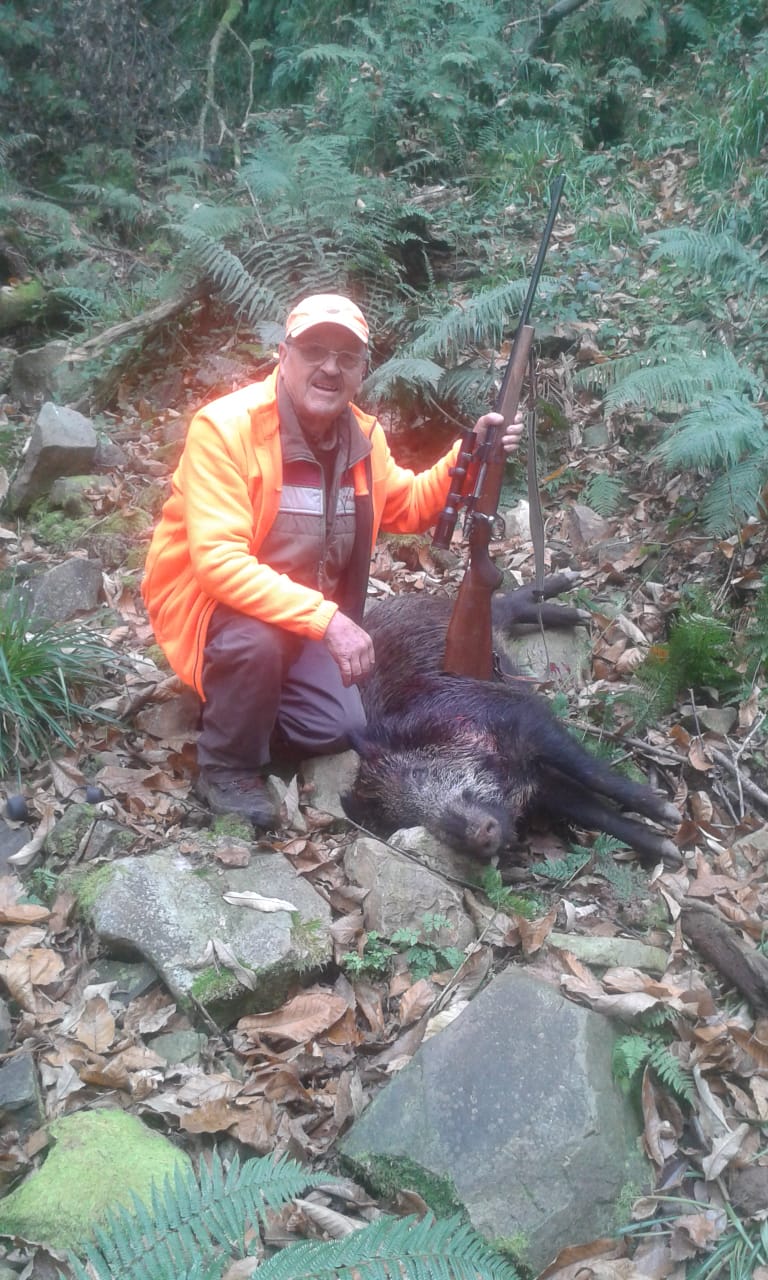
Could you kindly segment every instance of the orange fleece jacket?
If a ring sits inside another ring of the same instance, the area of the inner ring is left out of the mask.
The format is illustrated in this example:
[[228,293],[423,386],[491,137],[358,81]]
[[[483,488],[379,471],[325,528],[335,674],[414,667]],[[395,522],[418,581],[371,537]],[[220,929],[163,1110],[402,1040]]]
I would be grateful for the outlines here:
[[[150,544],[142,590],[154,632],[174,671],[201,694],[202,659],[209,619],[216,604],[222,602],[239,611],[309,638],[322,638],[338,606],[317,591],[300,585],[258,560],[259,548],[278,511],[282,477],[275,371],[265,379],[208,404],[192,418],[183,453],[172,480],[172,489]],[[379,531],[420,532],[436,520],[449,490],[449,469],[455,463],[458,443],[430,469],[419,474],[395,464],[381,426],[375,418],[351,406],[356,419],[372,446],[373,543]],[[365,465],[361,463],[354,468],[355,493],[366,493]]]

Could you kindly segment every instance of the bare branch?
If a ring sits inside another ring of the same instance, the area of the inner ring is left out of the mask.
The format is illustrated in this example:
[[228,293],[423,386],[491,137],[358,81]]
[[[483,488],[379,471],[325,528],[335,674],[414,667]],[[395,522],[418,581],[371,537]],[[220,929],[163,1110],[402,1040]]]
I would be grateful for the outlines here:
[[556,0],[555,4],[541,16],[539,29],[528,48],[528,56],[543,56],[548,50],[549,42],[554,31],[561,21],[577,10],[592,2],[592,0]]

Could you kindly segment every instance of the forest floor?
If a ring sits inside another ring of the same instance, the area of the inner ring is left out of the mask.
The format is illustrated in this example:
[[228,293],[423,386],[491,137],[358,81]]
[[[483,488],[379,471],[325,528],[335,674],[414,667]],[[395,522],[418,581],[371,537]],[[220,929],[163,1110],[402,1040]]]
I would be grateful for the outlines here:
[[[593,851],[566,881],[519,870],[514,892],[541,905],[534,919],[512,909],[494,915],[481,949],[493,967],[535,960],[568,994],[637,1031],[635,1085],[643,1111],[646,1149],[658,1175],[657,1191],[634,1208],[626,1236],[575,1249],[543,1274],[550,1280],[590,1274],[609,1280],[685,1276],[687,1264],[722,1253],[726,1264],[758,1231],[768,1203],[768,1165],[761,1163],[768,1112],[768,1001],[760,973],[750,986],[737,969],[710,964],[685,933],[685,913],[693,904],[711,909],[736,951],[761,959],[768,898],[764,869],[768,824],[760,682],[730,697],[699,689],[651,724],[637,727],[620,696],[635,685],[637,667],[664,642],[686,589],[698,584],[747,610],[767,548],[762,524],[716,543],[695,525],[701,478],[647,463],[653,420],[621,413],[606,421],[601,397],[573,382],[578,370],[601,359],[592,321],[584,321],[561,354],[542,363],[542,397],[559,409],[541,425],[547,469],[542,481],[550,565],[580,570],[579,602],[593,609],[593,678],[576,694],[545,686],[547,696],[565,695],[571,725],[609,743],[680,805],[682,867],[618,879],[588,833],[579,842]],[[195,1154],[234,1139],[246,1153],[281,1152],[322,1164],[366,1095],[414,1053],[451,975],[440,970],[414,976],[405,948],[381,968],[360,930],[338,940],[338,972],[315,988],[326,1026],[278,1009],[256,1045],[206,1026],[207,1044],[184,1080],[146,1043],[152,1035],[190,1025],[159,986],[120,1009],[102,994],[85,993],[94,943],[56,882],[64,868],[38,853],[0,879],[0,922],[5,928],[1,974],[17,1009],[12,1052],[31,1048],[40,1067],[47,1118],[109,1099],[159,1125]],[[140,835],[143,850],[175,839],[203,819],[190,790],[194,768],[194,735],[158,737],[137,727],[135,713],[179,692],[160,670],[156,682],[130,670],[113,703],[125,727],[77,729],[76,749],[21,774],[18,783],[33,816],[38,850],[52,822],[95,781],[109,793],[105,811]],[[238,361],[238,341],[222,331],[208,333],[182,360],[180,345],[168,354],[162,379],[126,380],[100,423],[125,453],[107,488],[91,493],[93,524],[143,505],[147,488],[165,489],[190,410],[233,385],[211,366],[222,357]],[[144,656],[154,644],[139,593],[143,543],[127,563],[109,565],[104,578],[108,611],[93,622],[122,653]],[[546,946],[552,928],[601,937],[640,937],[667,950],[670,966],[661,978],[620,966],[597,976],[571,953]],[[373,562],[374,590],[428,592],[457,584],[461,569],[439,570],[427,541],[383,542]],[[345,903],[339,856],[348,835],[311,816],[308,833],[283,832],[271,845],[330,895]],[[599,539],[576,513],[585,475],[599,471],[621,480],[621,512],[601,523]],[[17,530],[3,520],[1,563],[54,564],[73,550],[42,538],[32,522]],[[6,1186],[38,1164],[41,1138],[5,1142],[0,1165]],[[331,1221],[305,1204],[277,1221],[272,1243],[323,1232]],[[511,581],[529,581],[534,570],[530,542],[512,535],[494,548]],[[536,857],[565,858],[570,846],[559,836],[537,833],[531,846]],[[379,1208],[351,1185],[344,1214],[354,1223]],[[5,398],[2,421],[22,439],[34,420]],[[605,315],[621,325],[627,295],[604,290]],[[58,1263],[38,1249],[33,1275],[54,1276]],[[668,1050],[666,1079],[648,1061],[659,1043]],[[413,1212],[418,1199],[409,1191],[388,1210]],[[767,1276],[765,1250],[742,1275]],[[734,709],[726,731],[704,712]],[[342,961],[349,951],[359,958],[354,976]],[[232,1068],[233,1056],[248,1067],[244,1082]],[[87,554],[88,533],[74,554]]]

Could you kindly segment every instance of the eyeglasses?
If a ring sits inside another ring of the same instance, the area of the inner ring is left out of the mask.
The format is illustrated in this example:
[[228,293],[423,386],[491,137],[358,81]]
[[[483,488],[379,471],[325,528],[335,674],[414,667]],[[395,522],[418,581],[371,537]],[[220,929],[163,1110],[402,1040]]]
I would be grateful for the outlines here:
[[287,344],[298,352],[303,360],[309,365],[317,367],[323,365],[330,356],[334,356],[339,367],[344,373],[351,373],[359,371],[367,361],[367,353],[331,349],[319,343],[301,343],[294,341],[289,338]]

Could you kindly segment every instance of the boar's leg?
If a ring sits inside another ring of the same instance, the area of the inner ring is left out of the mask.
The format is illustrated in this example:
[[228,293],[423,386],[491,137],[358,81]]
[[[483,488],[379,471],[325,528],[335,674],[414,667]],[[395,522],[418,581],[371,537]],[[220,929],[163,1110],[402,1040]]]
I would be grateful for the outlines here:
[[628,817],[608,804],[603,804],[598,797],[587,795],[578,788],[571,786],[566,779],[553,775],[550,784],[543,788],[540,810],[543,816],[560,818],[589,830],[600,831],[613,836],[625,843],[637,853],[643,866],[653,865],[662,860],[668,868],[678,867],[681,862],[680,854],[674,842],[659,832],[641,822]]
[[546,627],[571,627],[588,623],[592,617],[588,611],[569,605],[546,603],[550,598],[574,587],[579,576],[567,571],[544,578],[543,591],[544,601],[540,605],[534,601],[535,584],[528,584],[492,598],[492,617],[494,626],[505,631],[522,624],[542,625]]
[[590,793],[596,792],[614,801],[620,808],[638,813],[664,825],[678,827],[681,819],[676,807],[653,790],[650,786],[634,782],[615,771],[584,748],[571,734],[552,719],[542,729],[537,745],[543,765],[558,772]]

